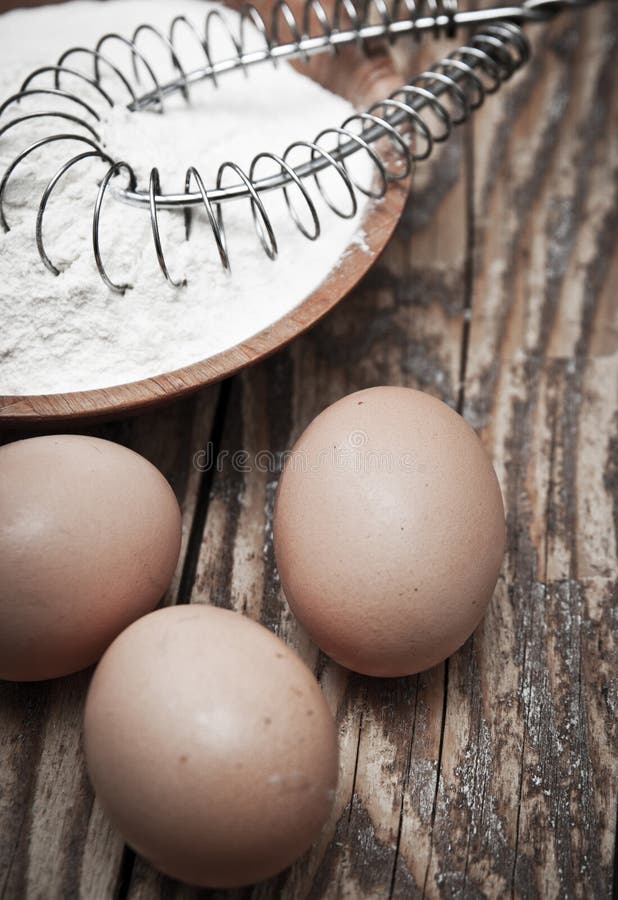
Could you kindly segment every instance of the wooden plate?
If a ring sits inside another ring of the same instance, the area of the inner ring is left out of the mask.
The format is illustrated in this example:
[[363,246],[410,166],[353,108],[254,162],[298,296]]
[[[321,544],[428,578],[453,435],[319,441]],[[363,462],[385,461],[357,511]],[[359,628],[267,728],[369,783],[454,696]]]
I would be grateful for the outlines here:
[[[409,181],[392,183],[383,201],[369,202],[363,221],[366,247],[355,245],[323,282],[292,311],[258,334],[226,351],[175,371],[139,381],[109,388],[52,395],[22,396],[0,396],[0,426],[53,423],[80,419],[109,418],[134,412],[182,396],[227,377],[276,351],[314,324],[346,296],[368,270],[387,243],[401,215],[409,187]],[[331,59],[312,59],[310,74],[318,80],[349,96],[358,107],[367,105],[378,96],[386,96],[398,82],[392,69],[385,65],[384,57],[367,60],[342,54],[336,69]],[[341,90],[342,82],[351,85],[351,91]]]

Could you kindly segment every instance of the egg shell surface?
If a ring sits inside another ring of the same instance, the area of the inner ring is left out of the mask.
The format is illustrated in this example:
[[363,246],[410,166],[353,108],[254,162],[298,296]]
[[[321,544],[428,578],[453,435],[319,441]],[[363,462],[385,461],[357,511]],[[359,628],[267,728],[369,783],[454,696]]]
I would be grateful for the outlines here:
[[367,675],[389,677],[409,675],[431,667],[453,653],[477,627],[493,594],[503,558],[505,541],[504,509],[499,484],[491,463],[477,435],[464,419],[442,402],[422,392],[400,387],[378,387],[351,394],[329,407],[312,422],[300,438],[286,464],[278,488],[274,518],[275,553],[283,590],[292,610],[321,649],[342,665]]
[[180,509],[171,487],[159,471],[141,456],[115,443],[88,436],[60,435],[33,438],[0,446],[0,678],[18,681],[49,679],[75,672],[96,662],[115,637],[136,618],[152,610],[166,592],[178,560],[181,535]]
[[135,623],[114,642],[97,668],[87,700],[85,715],[85,743],[88,769],[100,802],[127,842],[163,873],[191,884],[219,888],[236,887],[259,881],[284,869],[307,850],[329,815],[337,782],[338,758],[336,726],[316,679],[295,652],[267,629],[234,612],[195,604],[158,610]]

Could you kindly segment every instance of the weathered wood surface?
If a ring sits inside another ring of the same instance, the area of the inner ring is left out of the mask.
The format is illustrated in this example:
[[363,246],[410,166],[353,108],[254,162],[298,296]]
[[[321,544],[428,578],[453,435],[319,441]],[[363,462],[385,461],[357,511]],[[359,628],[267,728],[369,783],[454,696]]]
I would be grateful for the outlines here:
[[[85,778],[80,742],[80,718],[88,674],[49,685],[0,686],[0,898],[187,899],[201,897],[301,900],[444,897],[603,898],[611,896],[616,810],[616,602],[618,595],[618,222],[618,4],[609,3],[579,15],[567,15],[535,36],[536,53],[531,65],[429,164],[421,169],[403,221],[381,260],[350,298],[314,330],[277,356],[222,386],[157,413],[96,430],[151,457],[170,478],[183,505],[185,533],[181,566],[167,602],[210,602],[244,611],[279,632],[315,668],[340,724],[341,778],[333,819],[310,855],[269,884],[227,895],[195,891],[161,878],[123,846],[98,809]],[[407,384],[428,390],[460,409],[479,430],[496,463],[507,506],[508,553],[489,614],[473,638],[449,662],[414,678],[388,682],[352,676],[319,655],[290,615],[281,596],[272,554],[271,521],[277,472],[197,472],[192,457],[211,440],[215,450],[283,451],[325,405],[350,390],[380,383]],[[429,62],[440,49],[428,42],[417,63]]]

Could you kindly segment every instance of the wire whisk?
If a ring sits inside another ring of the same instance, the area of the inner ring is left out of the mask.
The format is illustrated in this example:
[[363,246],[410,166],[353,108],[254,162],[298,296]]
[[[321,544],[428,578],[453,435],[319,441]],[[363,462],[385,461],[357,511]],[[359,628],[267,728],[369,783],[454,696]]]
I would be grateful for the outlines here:
[[[415,162],[429,158],[435,145],[447,140],[454,127],[467,121],[475,110],[529,59],[530,43],[514,19],[540,21],[562,8],[578,5],[578,0],[527,0],[522,6],[461,12],[457,0],[396,0],[390,7],[385,0],[336,0],[332,17],[327,16],[320,0],[306,0],[299,19],[285,0],[277,0],[268,23],[253,5],[246,5],[237,16],[237,32],[217,8],[207,13],[203,34],[184,15],[173,18],[167,35],[151,24],[139,25],[130,39],[114,32],[103,35],[92,50],[78,45],[65,51],[55,64],[38,68],[25,79],[19,91],[0,104],[0,117],[27,97],[54,98],[72,106],[31,112],[12,118],[0,128],[0,140],[19,126],[42,119],[61,120],[83,129],[52,133],[25,148],[8,165],[0,181],[0,224],[9,231],[4,202],[7,186],[17,167],[38,149],[61,142],[82,144],[81,152],[69,158],[51,178],[40,199],[36,223],[36,243],[41,261],[55,276],[62,272],[46,252],[43,221],[51,197],[72,167],[94,159],[109,165],[97,189],[92,220],[93,257],[100,277],[110,290],[123,293],[133,286],[110,275],[101,250],[102,211],[108,191],[116,200],[147,209],[158,263],[167,282],[178,289],[186,282],[172,273],[163,247],[159,219],[162,210],[183,210],[187,240],[191,237],[194,208],[203,209],[224,270],[232,269],[223,217],[227,200],[248,200],[257,238],[269,259],[276,259],[279,250],[273,224],[261,197],[266,191],[281,190],[291,219],[307,240],[317,240],[322,232],[318,209],[308,185],[312,184],[324,202],[338,217],[351,218],[357,214],[359,193],[378,201],[385,196],[390,183],[407,179]],[[368,109],[351,115],[338,127],[327,127],[311,140],[294,141],[280,154],[260,152],[245,171],[231,160],[220,165],[214,187],[208,188],[198,167],[192,165],[185,174],[183,193],[163,194],[159,169],[152,167],[147,187],[141,187],[129,161],[112,159],[101,140],[100,127],[105,115],[77,90],[63,87],[69,77],[97,96],[104,111],[121,103],[134,113],[152,110],[164,113],[166,97],[177,93],[189,101],[192,84],[209,79],[217,86],[220,75],[268,61],[275,65],[284,58],[307,58],[316,52],[337,52],[340,46],[352,43],[364,48],[371,39],[427,32],[452,37],[461,26],[480,21],[489,22],[463,45]],[[162,43],[176,77],[164,83],[142,45],[146,33]],[[183,61],[179,41],[180,30],[188,31],[204,56],[205,66],[191,70]],[[349,169],[349,157],[363,152],[370,161],[374,177],[370,186],[362,184]],[[226,60],[212,60],[213,29],[224,27],[232,52]],[[103,52],[114,43],[128,50],[130,71]],[[327,171],[339,180],[346,203],[334,198],[323,183]],[[263,46],[251,50],[248,41],[248,25],[255,43],[256,33]],[[90,60],[91,70],[76,69],[77,58]],[[141,84],[145,76],[151,85],[145,92]],[[299,213],[299,197],[308,219]],[[302,152],[305,160],[292,164]],[[275,172],[260,175],[267,166]],[[233,184],[224,183],[232,174]]]

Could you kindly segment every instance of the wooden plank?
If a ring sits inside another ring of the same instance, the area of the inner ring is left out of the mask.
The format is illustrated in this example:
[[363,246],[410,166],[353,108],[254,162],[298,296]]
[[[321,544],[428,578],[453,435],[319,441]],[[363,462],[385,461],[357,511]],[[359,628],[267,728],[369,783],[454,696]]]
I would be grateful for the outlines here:
[[[565,448],[570,400],[569,361],[564,361],[531,385],[524,363],[502,373],[503,388],[496,400],[494,428],[496,433],[495,454],[507,463],[503,470],[509,522],[507,570],[485,622],[462,652],[451,658],[439,787],[434,824],[430,880],[448,896],[516,896],[520,897],[609,896],[615,815],[615,713],[607,699],[615,692],[616,653],[612,628],[617,577],[593,576],[581,578],[567,572],[546,576],[560,561],[560,552],[541,553],[542,572],[537,570],[539,548],[532,536],[549,528],[570,528],[568,521],[578,497],[558,474],[558,460]],[[587,485],[582,472],[595,469],[593,489],[607,494],[603,482],[606,469],[608,432],[601,429],[608,405],[614,415],[618,404],[618,367],[615,358],[603,373],[611,395],[582,415],[589,436],[584,453],[578,448],[574,483]],[[606,561],[615,567],[615,548]],[[592,365],[591,382],[600,374]]]
[[[315,669],[339,722],[341,761],[339,789],[331,821],[311,853],[288,872],[255,889],[211,896],[277,898],[386,897],[394,880],[402,822],[402,788],[409,763],[410,731],[418,722],[418,746],[424,747],[424,783],[414,786],[429,808],[434,795],[442,702],[443,666],[421,677],[392,683],[368,680],[348,673],[318,653],[283,601],[271,545],[273,505],[279,469],[259,472],[254,464],[264,450],[274,459],[289,448],[315,414],[346,392],[375,384],[404,383],[421,387],[452,403],[457,404],[466,304],[467,233],[466,164],[463,135],[459,134],[418,174],[413,194],[393,240],[366,280],[324,321],[289,349],[233,382],[221,448],[224,469],[215,475],[192,599],[242,611],[276,631]],[[137,861],[128,895],[133,900],[158,897],[190,898],[196,894],[158,875],[142,859]],[[426,65],[448,48],[428,41],[414,63],[415,70]],[[238,450],[245,450],[252,463],[250,472],[234,471],[230,458]],[[418,846],[429,848],[430,821],[426,816],[414,837]]]
[[[0,896],[5,900],[16,898],[62,898],[73,896],[100,898],[113,897],[121,874],[124,846],[94,800],[86,775],[81,743],[82,710],[90,675],[88,671],[63,680],[27,686],[0,682],[0,769],[2,773],[0,796]],[[183,545],[178,570],[165,602],[172,602],[176,597],[189,543],[190,531],[199,489],[200,473],[194,468],[192,448],[201,445],[209,434],[218,391],[210,391],[196,398],[129,421],[99,427],[88,432],[127,445],[149,458],[172,483],[183,509]]]
[[482,433],[496,461],[507,502],[508,548],[504,577],[485,623],[465,649],[451,660],[430,872],[428,894],[453,896],[602,897],[610,896],[615,816],[615,711],[607,700],[615,691],[616,655],[612,625],[618,573],[614,516],[616,484],[606,477],[614,464],[611,449],[618,408],[618,348],[615,306],[607,303],[617,244],[616,192],[618,84],[613,63],[618,9],[609,5],[576,17],[566,16],[538,37],[535,61],[513,86],[505,105],[495,104],[474,131],[475,167],[474,293],[465,395],[465,415]]

